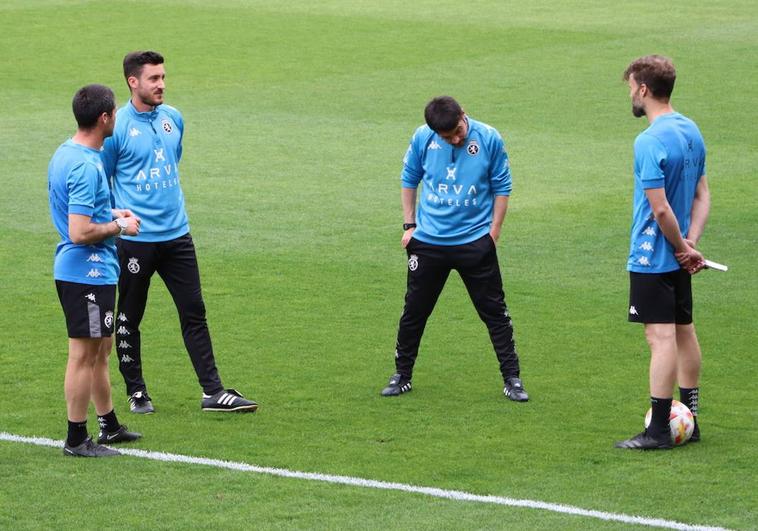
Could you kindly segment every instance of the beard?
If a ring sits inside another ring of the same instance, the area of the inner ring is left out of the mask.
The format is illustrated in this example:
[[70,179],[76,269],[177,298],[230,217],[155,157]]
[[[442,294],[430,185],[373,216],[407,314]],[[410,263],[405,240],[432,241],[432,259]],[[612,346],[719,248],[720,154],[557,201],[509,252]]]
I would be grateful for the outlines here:
[[639,118],[646,115],[645,109],[641,106],[636,105],[632,103],[632,113],[635,117]]
[[152,93],[148,93],[144,94],[140,94],[138,95],[143,104],[154,107],[160,105],[163,100],[163,93],[158,94]]

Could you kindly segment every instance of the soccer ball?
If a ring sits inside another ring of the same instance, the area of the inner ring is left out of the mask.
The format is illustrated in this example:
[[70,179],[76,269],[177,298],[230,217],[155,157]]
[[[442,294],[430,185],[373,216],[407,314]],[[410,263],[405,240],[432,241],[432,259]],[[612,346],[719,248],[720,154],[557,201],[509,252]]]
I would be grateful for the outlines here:
[[[691,412],[687,406],[677,400],[673,400],[669,420],[672,444],[677,445],[681,445],[687,442],[690,438],[694,429],[694,418]],[[645,427],[647,428],[651,422],[652,412],[652,408],[647,411],[645,418]]]

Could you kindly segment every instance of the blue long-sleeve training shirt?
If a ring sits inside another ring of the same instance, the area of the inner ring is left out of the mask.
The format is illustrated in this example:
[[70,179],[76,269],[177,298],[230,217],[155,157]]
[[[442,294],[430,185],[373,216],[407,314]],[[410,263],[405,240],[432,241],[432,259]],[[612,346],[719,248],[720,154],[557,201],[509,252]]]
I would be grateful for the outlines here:
[[101,155],[106,175],[110,178],[115,208],[132,210],[142,221],[139,236],[121,236],[125,239],[149,242],[169,241],[190,232],[179,174],[179,164],[182,153],[183,118],[178,110],[165,104],[158,106],[151,112],[139,112],[130,101],[118,110],[114,134],[105,141]]
[[402,187],[416,189],[421,182],[423,186],[419,193],[416,217],[417,227],[413,234],[414,238],[426,243],[441,245],[459,245],[471,242],[487,234],[491,226],[495,196],[509,196],[511,192],[511,178],[509,160],[500,134],[492,127],[467,117],[469,129],[461,148],[451,145],[426,125],[419,127],[414,133],[404,159],[404,166],[401,176]]

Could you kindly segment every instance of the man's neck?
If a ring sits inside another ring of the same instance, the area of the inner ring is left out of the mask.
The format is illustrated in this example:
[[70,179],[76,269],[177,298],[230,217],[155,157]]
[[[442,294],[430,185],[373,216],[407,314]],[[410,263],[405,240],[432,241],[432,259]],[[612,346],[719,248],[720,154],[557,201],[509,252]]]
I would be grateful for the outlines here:
[[102,133],[96,129],[92,130],[86,130],[78,129],[72,139],[73,142],[95,150],[101,150],[104,140]]
[[671,106],[670,102],[660,102],[656,101],[653,103],[648,105],[645,110],[649,123],[651,124],[659,117],[663,115],[673,113],[674,111],[673,107]]
[[132,104],[138,112],[152,112],[155,108],[155,106],[147,105],[134,95],[131,99]]

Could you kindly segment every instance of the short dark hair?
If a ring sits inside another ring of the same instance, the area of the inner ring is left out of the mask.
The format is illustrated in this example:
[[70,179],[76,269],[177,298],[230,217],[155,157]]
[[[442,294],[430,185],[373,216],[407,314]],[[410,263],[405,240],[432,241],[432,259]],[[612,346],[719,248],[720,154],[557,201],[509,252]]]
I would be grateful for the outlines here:
[[424,114],[427,125],[435,132],[447,132],[456,128],[463,114],[463,110],[457,101],[453,98],[449,96],[441,96],[433,98],[426,106]]
[[128,54],[124,57],[123,64],[124,77],[128,80],[129,77],[139,77],[145,64],[159,65],[164,63],[164,58],[160,53],[153,51],[136,51]]
[[79,89],[74,96],[72,103],[73,113],[80,129],[92,129],[96,125],[99,118],[103,113],[112,114],[115,108],[115,97],[113,91],[104,85],[92,84]]
[[630,64],[624,72],[623,77],[624,81],[628,81],[632,74],[637,84],[644,84],[647,86],[654,98],[661,100],[668,101],[673,91],[676,78],[676,71],[670,58],[658,55],[649,55],[637,59]]

